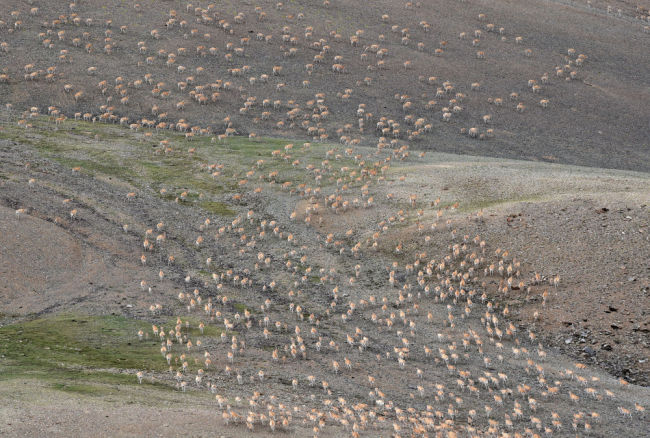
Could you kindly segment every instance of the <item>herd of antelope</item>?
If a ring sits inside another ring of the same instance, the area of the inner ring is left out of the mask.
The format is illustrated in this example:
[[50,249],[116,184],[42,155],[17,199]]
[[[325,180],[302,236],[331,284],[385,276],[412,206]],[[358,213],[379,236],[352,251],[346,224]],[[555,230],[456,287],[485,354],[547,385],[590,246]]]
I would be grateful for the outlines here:
[[[133,336],[160,342],[160,360],[169,371],[133,370],[139,384],[162,380],[185,392],[211,392],[223,422],[230,427],[289,432],[301,428],[321,434],[361,436],[518,436],[587,435],[645,419],[645,406],[622,398],[629,384],[621,379],[616,386],[582,363],[570,363],[545,346],[537,329],[513,324],[507,299],[512,293],[538,296],[543,310],[563,288],[559,273],[534,273],[505,247],[467,230],[485,220],[481,211],[463,217],[454,201],[400,192],[399,166],[415,159],[408,144],[449,126],[472,139],[492,139],[503,109],[517,115],[527,112],[532,101],[542,109],[553,108],[543,91],[555,81],[575,81],[588,57],[568,47],[554,73],[527,79],[526,93],[488,91],[488,83],[465,83],[424,73],[418,59],[396,59],[401,52],[446,57],[452,46],[467,45],[477,63],[487,62],[498,44],[525,45],[526,37],[513,35],[480,12],[473,27],[452,40],[433,41],[431,25],[422,20],[410,28],[385,13],[378,15],[386,34],[372,35],[360,28],[345,37],[338,31],[323,32],[306,12],[293,13],[283,4],[232,14],[214,4],[165,11],[164,18],[135,45],[127,44],[136,24],[95,18],[85,1],[77,1],[55,16],[43,16],[53,5],[14,10],[8,23],[0,22],[1,51],[8,55],[20,48],[11,43],[15,34],[37,39],[42,50],[56,55],[56,65],[26,64],[21,75],[10,70],[0,75],[0,86],[21,86],[30,91],[52,86],[61,93],[61,102],[44,107],[30,105],[17,123],[28,129],[44,113],[63,130],[68,119],[123,124],[133,137],[159,143],[166,151],[183,150],[201,135],[223,144],[238,133],[256,137],[250,125],[292,132],[317,143],[290,143],[248,163],[245,178],[234,182],[233,200],[262,199],[255,208],[244,207],[233,219],[206,214],[199,222],[188,215],[181,231],[191,234],[182,265],[167,241],[185,239],[167,218],[152,218],[145,228],[121,223],[119,231],[142,238],[141,252],[132,262],[154,273],[138,284],[153,325]],[[428,97],[395,92],[396,113],[373,114],[364,90],[376,89],[384,72],[392,70],[432,90]],[[120,62],[120,58],[137,59],[136,67],[114,78],[105,71],[105,62]],[[233,103],[242,107],[203,125],[189,120],[198,113],[222,110]],[[223,180],[228,163],[204,161],[199,168]],[[71,226],[87,212],[66,198]],[[483,99],[495,109],[490,114],[472,114],[474,99]],[[156,5],[134,4],[132,13],[160,16]],[[141,192],[126,192],[124,208],[137,208]],[[316,53],[310,63],[296,68],[295,58],[305,51]],[[303,92],[330,83],[343,86],[338,91]],[[273,62],[248,54],[279,50]],[[175,290],[173,298],[156,291],[162,282]],[[273,199],[282,199],[290,209],[279,214]],[[521,48],[521,59],[536,58],[533,49]],[[168,137],[167,129],[184,133],[184,141]],[[25,206],[15,211],[18,222],[30,213]],[[408,1],[404,9],[415,12],[422,5]],[[333,115],[332,103],[350,113]],[[29,179],[29,188],[38,190],[39,180]],[[95,58],[98,65],[79,65]],[[333,137],[340,145],[327,144]],[[395,46],[415,49],[403,52]]]
[[[62,89],[57,118],[70,116],[91,120],[146,125],[153,120],[158,128],[175,128],[193,115],[219,136],[225,129],[204,118],[202,106],[214,107],[214,111],[228,117],[236,115],[241,132],[251,132],[254,125],[262,129],[292,130],[320,141],[336,138],[345,143],[353,137],[346,132],[355,132],[359,142],[374,134],[413,141],[431,138],[437,130],[456,126],[456,131],[471,138],[486,139],[494,137],[504,108],[509,105],[514,114],[526,112],[532,103],[545,110],[553,105],[549,97],[538,96],[554,84],[551,78],[570,81],[580,77],[579,71],[588,57],[572,48],[557,56],[561,63],[554,67],[555,76],[543,71],[537,78],[527,78],[529,93],[510,93],[505,90],[490,90],[487,84],[467,83],[452,77],[440,78],[422,61],[402,58],[421,53],[443,58],[451,50],[460,51],[465,44],[480,48],[475,57],[483,61],[502,47],[525,44],[525,36],[510,36],[505,27],[490,21],[483,12],[476,15],[475,29],[458,33],[457,42],[446,40],[432,42],[432,25],[422,19],[412,28],[384,12],[379,20],[386,33],[372,36],[363,29],[355,29],[346,44],[343,34],[307,24],[308,14],[284,14],[286,6],[267,11],[257,5],[252,12],[239,12],[230,18],[213,3],[201,8],[188,3],[183,10],[167,10],[158,27],[144,31],[137,23],[115,24],[111,18],[94,19],[91,6],[79,1],[50,16],[37,7],[28,11],[14,10],[0,29],[1,49],[8,56],[21,50],[11,40],[20,35],[38,41],[44,57],[24,65],[22,76],[6,67],[0,75],[0,83],[34,89],[34,95],[40,95],[44,83],[56,97]],[[398,93],[399,106],[375,105],[366,93],[367,87],[378,88],[385,70],[396,70],[400,64],[405,70],[394,73],[407,76],[429,90],[420,96]],[[136,64],[127,73],[111,77],[102,65],[115,62]],[[348,84],[344,92],[320,91],[310,95],[301,90],[317,87],[327,89],[342,83]],[[476,113],[479,102],[500,102],[490,114]],[[265,65],[259,51],[279,54],[277,65]],[[136,15],[159,13],[136,3],[133,7]],[[312,61],[299,68],[297,58],[306,59],[310,51],[317,52]],[[535,57],[533,49],[521,49],[523,57]],[[417,47],[415,54],[393,46]],[[273,102],[274,112],[265,110],[266,102]],[[276,26],[268,22],[271,14],[279,20]],[[97,77],[101,72],[102,79],[94,82],[83,76]],[[252,39],[247,29],[258,27]],[[422,7],[415,4],[405,9],[414,10]],[[367,129],[368,124],[377,125],[377,130]],[[352,99],[357,107],[344,103]],[[511,98],[498,97],[499,92]],[[57,9],[48,4],[48,11]],[[331,69],[323,68],[330,61]]]
[[[621,379],[616,385],[582,363],[567,364],[552,350],[547,350],[534,326],[517,326],[510,318],[508,297],[520,294],[539,297],[541,315],[562,289],[561,275],[525,274],[528,269],[512,252],[469,232],[469,224],[484,222],[482,211],[466,216],[455,213],[460,204],[398,191],[410,160],[416,160],[407,146],[382,137],[376,149],[291,143],[249,161],[245,179],[238,182],[231,199],[285,199],[290,208],[282,215],[262,201],[231,218],[209,215],[151,219],[151,224],[121,224],[118,231],[142,238],[142,252],[132,262],[152,272],[138,284],[153,323],[150,330],[141,330],[133,337],[160,342],[160,361],[170,371],[133,370],[138,383],[165,382],[184,392],[212,392],[222,420],[227,426],[281,432],[310,429],[314,435],[372,436],[390,431],[394,436],[463,435],[525,436],[599,433],[621,421],[631,425],[646,418],[644,405],[624,398],[628,383]],[[229,164],[217,153],[197,167],[223,182]],[[171,140],[164,131],[152,137],[180,157],[197,154],[195,147],[182,152],[184,140]],[[92,212],[72,199],[63,200],[70,214],[70,225]],[[137,208],[146,191],[126,192],[124,208]],[[187,241],[182,265],[177,265],[177,248],[168,241]],[[360,214],[369,219],[366,224],[345,219]],[[162,283],[169,283],[174,295],[157,291]],[[30,213],[30,208],[16,209],[17,221]],[[26,181],[31,190],[40,190],[38,178]],[[154,127],[130,135],[148,138]],[[167,223],[182,221],[182,229]],[[71,169],[79,178],[80,168]]]
[[[285,217],[270,217],[268,211],[246,210],[232,220],[208,218],[194,225],[197,231],[194,246],[203,269],[211,272],[198,280],[189,273],[180,276],[185,285],[176,298],[186,313],[173,324],[156,325],[137,336],[159,339],[161,355],[180,390],[212,391],[226,424],[242,424],[250,429],[291,430],[295,423],[312,427],[314,436],[326,433],[328,426],[356,437],[390,428],[396,436],[465,433],[470,436],[486,433],[491,435],[589,433],[613,415],[606,406],[617,397],[615,388],[601,386],[600,379],[579,362],[564,369],[552,360],[532,327],[524,331],[508,320],[509,308],[498,298],[514,293],[539,294],[544,309],[561,286],[561,276],[536,274],[526,279],[519,260],[503,248],[495,248],[479,236],[462,235],[454,204],[443,207],[439,198],[431,202],[434,213],[413,193],[405,201],[389,192],[383,201],[374,201],[387,181],[393,159],[408,156],[406,147],[393,149],[382,141],[374,153],[349,147],[343,154],[327,149],[319,169],[304,156],[310,145],[295,148],[291,143],[252,165],[248,180],[269,182],[269,189],[245,182],[239,188],[258,193],[288,193],[297,207]],[[258,169],[264,159],[271,168],[293,160],[312,177],[313,184],[275,183],[278,171],[267,174]],[[371,218],[380,207],[389,214],[366,229],[358,228],[323,227],[323,222],[361,210]],[[170,260],[164,242],[152,244],[153,235],[169,237],[161,220],[144,234],[144,253],[163,252],[159,260]],[[643,405],[617,406],[621,418],[645,415]],[[394,235],[404,224],[413,228],[409,240],[396,242]],[[225,246],[241,256],[233,266],[225,263],[233,254],[217,254]],[[333,164],[352,155],[359,169]],[[219,337],[202,336],[207,326],[217,327]],[[573,407],[562,411],[554,407],[561,400]],[[163,310],[157,302],[149,307],[154,315]],[[166,266],[161,264],[159,277],[162,282]],[[489,296],[489,281],[497,285]],[[161,378],[144,370],[146,378]],[[470,220],[483,221],[480,212]],[[326,180],[336,180],[336,185],[326,186]],[[326,265],[320,251],[328,253]]]

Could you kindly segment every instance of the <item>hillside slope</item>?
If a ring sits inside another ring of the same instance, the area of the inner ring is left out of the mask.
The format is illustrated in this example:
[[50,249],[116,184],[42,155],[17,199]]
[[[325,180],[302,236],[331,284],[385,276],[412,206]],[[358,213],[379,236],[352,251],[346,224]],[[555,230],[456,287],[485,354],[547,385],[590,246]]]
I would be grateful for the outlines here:
[[[187,425],[186,406],[196,406],[196,422],[216,423],[226,436],[241,436],[247,424],[257,434],[270,430],[269,414],[277,415],[276,431],[295,436],[342,436],[353,426],[361,436],[376,436],[397,428],[420,435],[425,429],[451,432],[501,430],[525,431],[532,422],[543,430],[574,427],[604,435],[644,436],[648,398],[648,230],[648,175],[644,173],[443,154],[419,154],[357,146],[345,152],[330,144],[233,137],[218,143],[167,132],[137,131],[108,125],[69,121],[58,124],[35,117],[28,128],[9,121],[2,125],[0,145],[0,267],[12,282],[1,284],[0,366],[3,389],[13,403],[1,409],[2,432],[33,434],[46,423],[58,435],[79,434],[84,424],[101,424],[110,436],[174,436],[182,428],[197,436],[210,435],[197,424]],[[10,421],[16,410],[37,412],[21,424]],[[184,408],[159,411],[155,401]],[[121,415],[130,402],[137,407]]]
[[[361,7],[355,2],[336,0],[327,2],[299,0],[276,4],[268,2],[187,3],[179,0],[149,3],[86,0],[72,4],[62,0],[30,3],[8,0],[0,18],[5,23],[0,30],[2,73],[0,100],[22,111],[35,106],[42,114],[51,105],[70,118],[76,114],[128,123],[181,124],[183,130],[196,125],[218,134],[225,132],[228,117],[236,132],[322,138],[374,145],[379,135],[400,139],[427,150],[647,171],[650,158],[647,139],[650,59],[645,48],[650,37],[645,19],[647,11],[619,2],[608,15],[605,4],[564,1],[439,1],[409,2],[377,1]],[[475,128],[477,139],[468,135]]]

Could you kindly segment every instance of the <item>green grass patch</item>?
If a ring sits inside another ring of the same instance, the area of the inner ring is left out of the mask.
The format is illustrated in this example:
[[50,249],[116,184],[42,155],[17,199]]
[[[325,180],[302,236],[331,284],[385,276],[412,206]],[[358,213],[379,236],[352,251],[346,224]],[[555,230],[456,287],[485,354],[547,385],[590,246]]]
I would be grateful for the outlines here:
[[[169,393],[178,391],[173,385],[165,381],[153,380],[146,375],[141,385],[138,382],[136,374],[115,373],[103,371],[58,368],[50,370],[25,370],[17,367],[7,368],[0,367],[0,382],[17,380],[26,384],[28,381],[36,383],[36,385],[80,396],[91,396],[122,395],[131,388],[136,389],[158,389]],[[164,397],[164,393],[154,393],[145,391],[138,403],[147,404],[160,397]],[[133,400],[134,396],[139,398],[139,392],[129,394],[129,400]],[[9,382],[5,385],[9,388]]]
[[0,132],[0,139],[10,140],[33,146],[41,151],[48,152],[52,152],[61,153],[70,149],[57,144],[56,144],[43,137],[41,132],[39,130],[40,137],[30,136],[31,137],[26,136],[24,131],[14,129],[13,127]]
[[[182,325],[181,332],[190,336],[191,339],[200,339],[201,337],[212,338],[221,337],[221,333],[225,331],[223,328],[215,326],[214,323],[210,323],[206,320],[202,320],[194,317],[181,317]],[[177,318],[173,317],[164,327],[167,332],[176,326]],[[202,335],[199,327],[200,322],[204,322],[204,329]],[[189,328],[185,325],[188,320],[189,322]],[[238,334],[235,332],[231,331],[230,334]]]
[[155,161],[141,161],[134,167],[141,167],[143,171],[142,177],[143,181],[154,185],[156,189],[166,186],[197,191],[212,194],[216,194],[222,192],[222,187],[216,183],[205,173],[200,173],[195,164],[196,159],[191,159],[183,157],[178,157],[174,158],[167,158]]
[[533,202],[542,200],[542,196],[529,196],[527,197],[519,197],[500,199],[485,199],[472,201],[464,204],[462,203],[456,211],[463,213],[466,213],[486,209],[497,206],[511,203],[526,202]]
[[247,310],[252,313],[256,312],[255,311],[242,303],[236,303],[232,305],[236,311],[243,315],[246,310]]
[[164,370],[166,365],[159,355],[159,344],[154,340],[140,341],[137,336],[138,329],[145,330],[149,327],[148,323],[116,316],[59,315],[0,327],[0,355],[4,364],[13,367],[20,367],[20,371],[37,370],[45,370],[50,371],[69,368],[87,368],[104,369],[109,368],[155,370]]
[[200,207],[209,212],[221,216],[233,216],[237,213],[225,204],[220,202],[214,201],[203,201],[199,203]]
[[217,151],[222,150],[226,152],[236,152],[239,156],[252,158],[255,157],[261,157],[270,158],[272,150],[283,149],[285,145],[293,143],[295,148],[299,148],[303,142],[286,139],[268,138],[263,138],[251,139],[241,136],[235,137],[229,137],[224,144],[218,144],[213,149]]
[[[239,187],[238,181],[247,178],[253,186],[261,175],[267,177],[270,172],[277,171],[276,187],[285,182],[292,182],[291,189],[295,189],[301,183],[311,186],[314,182],[314,175],[304,169],[309,163],[320,169],[327,150],[334,148],[337,154],[343,154],[342,148],[337,145],[317,143],[308,148],[303,148],[304,141],[292,139],[274,138],[249,138],[245,136],[230,137],[223,142],[212,143],[210,136],[198,137],[190,142],[181,134],[170,132],[155,133],[150,141],[142,142],[142,136],[122,127],[69,120],[55,129],[45,116],[29,120],[33,127],[28,129],[8,124],[0,133],[0,138],[6,138],[32,146],[44,156],[70,168],[80,167],[82,171],[93,176],[99,174],[117,178],[142,189],[150,189],[157,193],[164,187],[169,193],[162,198],[174,198],[183,191],[187,191],[189,201],[212,213],[222,216],[228,216],[236,213],[222,203],[191,198],[191,194],[214,195],[252,189]],[[358,172],[357,165],[351,158],[343,155],[339,160],[330,157],[331,174],[320,182],[321,187],[332,185],[340,174],[340,167],[346,166]],[[151,148],[161,140],[168,140],[173,150],[170,154],[161,154],[160,148]],[[289,160],[273,157],[272,152],[278,149],[284,153],[286,144],[295,145],[287,152],[292,156]],[[218,163],[225,165],[215,180],[205,165]],[[255,178],[246,177],[246,173],[254,168],[256,172]],[[357,183],[346,181],[351,188]],[[193,153],[186,152],[191,148],[195,149]],[[298,160],[299,164],[293,165],[293,160]],[[260,159],[264,162],[257,164]]]
[[51,388],[65,392],[83,395],[95,396],[106,395],[114,395],[120,393],[120,386],[128,385],[140,385],[146,388],[158,388],[171,391],[175,390],[174,386],[158,381],[152,382],[149,378],[145,377],[142,384],[138,384],[137,376],[130,374],[122,374],[103,372],[90,372],[78,370],[69,370],[47,377],[41,376],[37,377],[39,381],[49,383]]
[[53,157],[53,159],[63,165],[71,168],[78,167],[87,172],[93,175],[98,173],[119,178],[126,181],[134,180],[136,174],[128,168],[118,163],[112,163],[109,161],[100,162],[92,160],[80,159],[75,159],[63,157]]

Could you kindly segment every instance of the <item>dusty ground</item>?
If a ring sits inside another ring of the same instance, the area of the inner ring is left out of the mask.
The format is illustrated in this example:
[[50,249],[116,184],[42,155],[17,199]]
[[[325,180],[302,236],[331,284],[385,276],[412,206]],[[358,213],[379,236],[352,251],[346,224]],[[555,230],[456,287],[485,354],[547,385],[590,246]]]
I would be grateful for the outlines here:
[[[187,437],[248,437],[254,438],[269,435],[266,431],[251,432],[238,428],[226,426],[213,405],[213,401],[166,391],[144,390],[140,388],[116,387],[110,389],[110,395],[84,395],[55,390],[31,380],[16,380],[2,387],[2,398],[8,402],[0,412],[0,434],[15,436],[44,436],[109,437],[175,437],[181,432]],[[306,436],[310,431],[305,428],[298,428],[284,436]]]
[[140,297],[124,285],[133,283],[143,275],[145,269],[133,269],[133,265],[125,261],[127,248],[116,242],[109,242],[107,238],[99,233],[84,236],[83,230],[69,230],[53,223],[54,218],[28,215],[17,219],[14,210],[3,206],[0,210],[2,241],[2,276],[7,280],[1,285],[4,298],[3,314],[14,316],[36,315],[84,307],[87,300],[94,302],[91,306],[106,305],[105,311],[114,311],[123,309],[126,303],[135,304]]

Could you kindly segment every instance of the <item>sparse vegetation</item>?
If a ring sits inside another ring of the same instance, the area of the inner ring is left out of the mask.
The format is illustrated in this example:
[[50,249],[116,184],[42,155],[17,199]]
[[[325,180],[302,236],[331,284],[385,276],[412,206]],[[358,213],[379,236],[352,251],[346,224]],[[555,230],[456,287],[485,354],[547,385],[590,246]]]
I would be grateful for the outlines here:
[[0,352],[6,362],[4,366],[18,367],[21,373],[27,371],[46,372],[59,369],[65,370],[82,368],[95,369],[162,369],[157,356],[156,342],[139,343],[135,333],[149,324],[116,316],[58,315],[0,327],[0,336],[2,340]]

